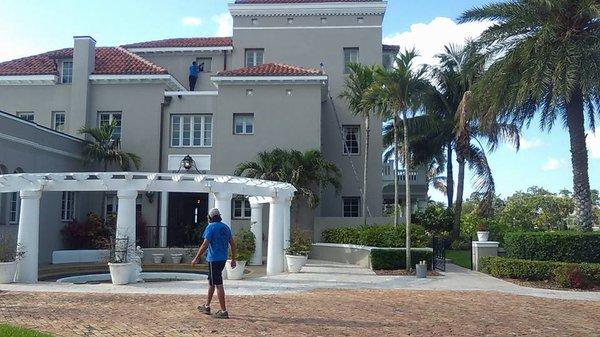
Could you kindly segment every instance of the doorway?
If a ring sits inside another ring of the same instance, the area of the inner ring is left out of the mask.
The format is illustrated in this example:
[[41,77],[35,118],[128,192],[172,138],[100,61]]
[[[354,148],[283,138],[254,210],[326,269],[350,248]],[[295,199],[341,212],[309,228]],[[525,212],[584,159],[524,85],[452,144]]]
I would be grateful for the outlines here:
[[204,230],[207,224],[208,204],[208,193],[169,193],[169,211],[168,215],[167,244],[170,247],[198,246],[201,242],[201,238]]

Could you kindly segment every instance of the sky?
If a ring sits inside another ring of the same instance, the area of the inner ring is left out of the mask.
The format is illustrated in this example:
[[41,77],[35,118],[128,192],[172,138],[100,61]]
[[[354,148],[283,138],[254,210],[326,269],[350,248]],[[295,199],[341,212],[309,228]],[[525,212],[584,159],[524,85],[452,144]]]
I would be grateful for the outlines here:
[[[227,0],[57,0],[50,1],[34,0],[0,0],[0,62],[47,51],[72,46],[72,37],[76,35],[89,35],[94,37],[100,46],[105,46],[176,37],[231,36],[231,19],[227,10]],[[529,128],[522,131],[521,148],[518,152],[509,145],[501,145],[494,153],[487,153],[494,175],[497,193],[504,197],[533,185],[541,186],[556,193],[563,188],[573,189],[568,135],[559,120],[550,132],[540,130],[535,120]],[[416,48],[420,54],[419,63],[434,63],[434,56],[448,43],[461,43],[468,38],[475,38],[488,27],[489,23],[456,24],[456,19],[464,10],[490,2],[485,0],[390,0],[384,22],[383,35],[384,43],[398,44],[403,48]],[[592,188],[600,189],[600,130],[588,134],[589,164],[590,183]],[[430,190],[431,199],[443,201],[445,197],[439,192]],[[471,193],[471,175],[468,171],[465,196]]]

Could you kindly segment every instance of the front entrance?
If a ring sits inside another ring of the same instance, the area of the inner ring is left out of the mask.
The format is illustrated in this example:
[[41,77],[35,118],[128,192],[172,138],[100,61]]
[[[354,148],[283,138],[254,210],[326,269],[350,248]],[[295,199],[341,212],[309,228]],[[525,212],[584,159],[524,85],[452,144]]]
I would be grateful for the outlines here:
[[199,246],[202,234],[207,224],[208,204],[208,193],[169,193],[169,201],[167,245],[171,247]]

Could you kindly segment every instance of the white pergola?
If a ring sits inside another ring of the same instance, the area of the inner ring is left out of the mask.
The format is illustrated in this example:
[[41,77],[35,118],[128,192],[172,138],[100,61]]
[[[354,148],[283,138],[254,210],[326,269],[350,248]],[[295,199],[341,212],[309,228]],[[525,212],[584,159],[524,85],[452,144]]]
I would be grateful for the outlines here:
[[21,202],[17,242],[26,255],[18,262],[16,282],[35,283],[38,279],[38,270],[40,199],[43,192],[48,191],[117,192],[118,206],[116,237],[136,238],[136,199],[140,191],[161,192],[163,196],[170,192],[208,193],[214,197],[215,207],[219,208],[224,222],[230,225],[231,219],[231,201],[233,194],[250,196],[251,210],[251,230],[256,238],[256,249],[250,264],[262,264],[262,205],[269,202],[269,220],[267,256],[267,276],[284,272],[284,250],[289,246],[290,234],[290,213],[291,201],[296,190],[291,184],[278,182],[232,176],[168,173],[112,172],[77,172],[75,173],[25,173],[0,175],[0,193],[20,193]]

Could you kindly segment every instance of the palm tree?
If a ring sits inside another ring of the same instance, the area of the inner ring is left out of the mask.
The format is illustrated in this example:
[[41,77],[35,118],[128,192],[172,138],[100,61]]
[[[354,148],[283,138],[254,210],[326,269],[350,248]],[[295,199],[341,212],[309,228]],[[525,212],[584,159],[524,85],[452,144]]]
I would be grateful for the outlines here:
[[549,131],[559,117],[568,130],[570,138],[571,159],[573,171],[574,201],[580,230],[591,231],[593,221],[588,169],[588,157],[585,139],[585,117],[594,131],[595,116],[600,105],[600,3],[596,0],[512,0],[476,7],[463,13],[460,22],[491,20],[494,24],[483,33],[478,40],[490,58],[495,60],[476,87],[476,101],[485,103],[484,117],[488,120],[496,119],[513,121],[521,126],[528,125],[534,117],[539,115],[541,128]]
[[107,171],[108,165],[116,163],[124,171],[129,171],[132,165],[139,169],[141,161],[140,157],[134,153],[122,151],[120,139],[115,136],[115,130],[118,126],[115,120],[113,123],[104,124],[97,128],[85,126],[80,129],[79,133],[90,137],[92,141],[87,144],[83,152],[84,159],[87,164],[98,163],[102,164],[104,171]]
[[[368,91],[365,98],[368,104],[376,108],[379,114],[391,119],[394,131],[394,159],[397,163],[399,156],[399,144],[397,128],[400,121],[399,115],[402,115],[403,135],[403,159],[405,179],[405,211],[406,233],[406,269],[411,270],[410,238],[411,220],[411,206],[410,183],[409,179],[411,164],[409,153],[408,112],[412,112],[412,116],[420,108],[423,97],[429,88],[429,83],[425,78],[425,69],[413,70],[413,61],[417,54],[414,49],[402,52],[395,60],[396,65],[392,70],[388,70],[380,68],[376,69],[375,82]],[[397,170],[395,170],[395,198],[394,202],[395,226],[398,226],[398,193]]]
[[296,187],[299,198],[294,198],[294,213],[295,221],[297,224],[300,202],[303,201],[311,208],[316,208],[320,202],[319,194],[322,188],[329,186],[333,186],[337,192],[341,187],[341,172],[334,163],[327,161],[321,152],[317,150],[309,150],[302,152],[295,150],[285,150],[277,148],[273,150],[260,152],[257,156],[256,161],[249,161],[238,164],[233,175],[247,177],[251,178],[273,180],[290,183]]
[[363,117],[365,121],[365,138],[364,151],[363,174],[362,203],[362,213],[364,226],[367,224],[367,185],[369,153],[370,133],[370,119],[372,111],[372,107],[366,105],[365,94],[369,87],[372,86],[375,78],[375,66],[367,66],[359,64],[349,64],[350,73],[345,80],[345,88],[339,96],[347,100],[350,111],[355,115]]

